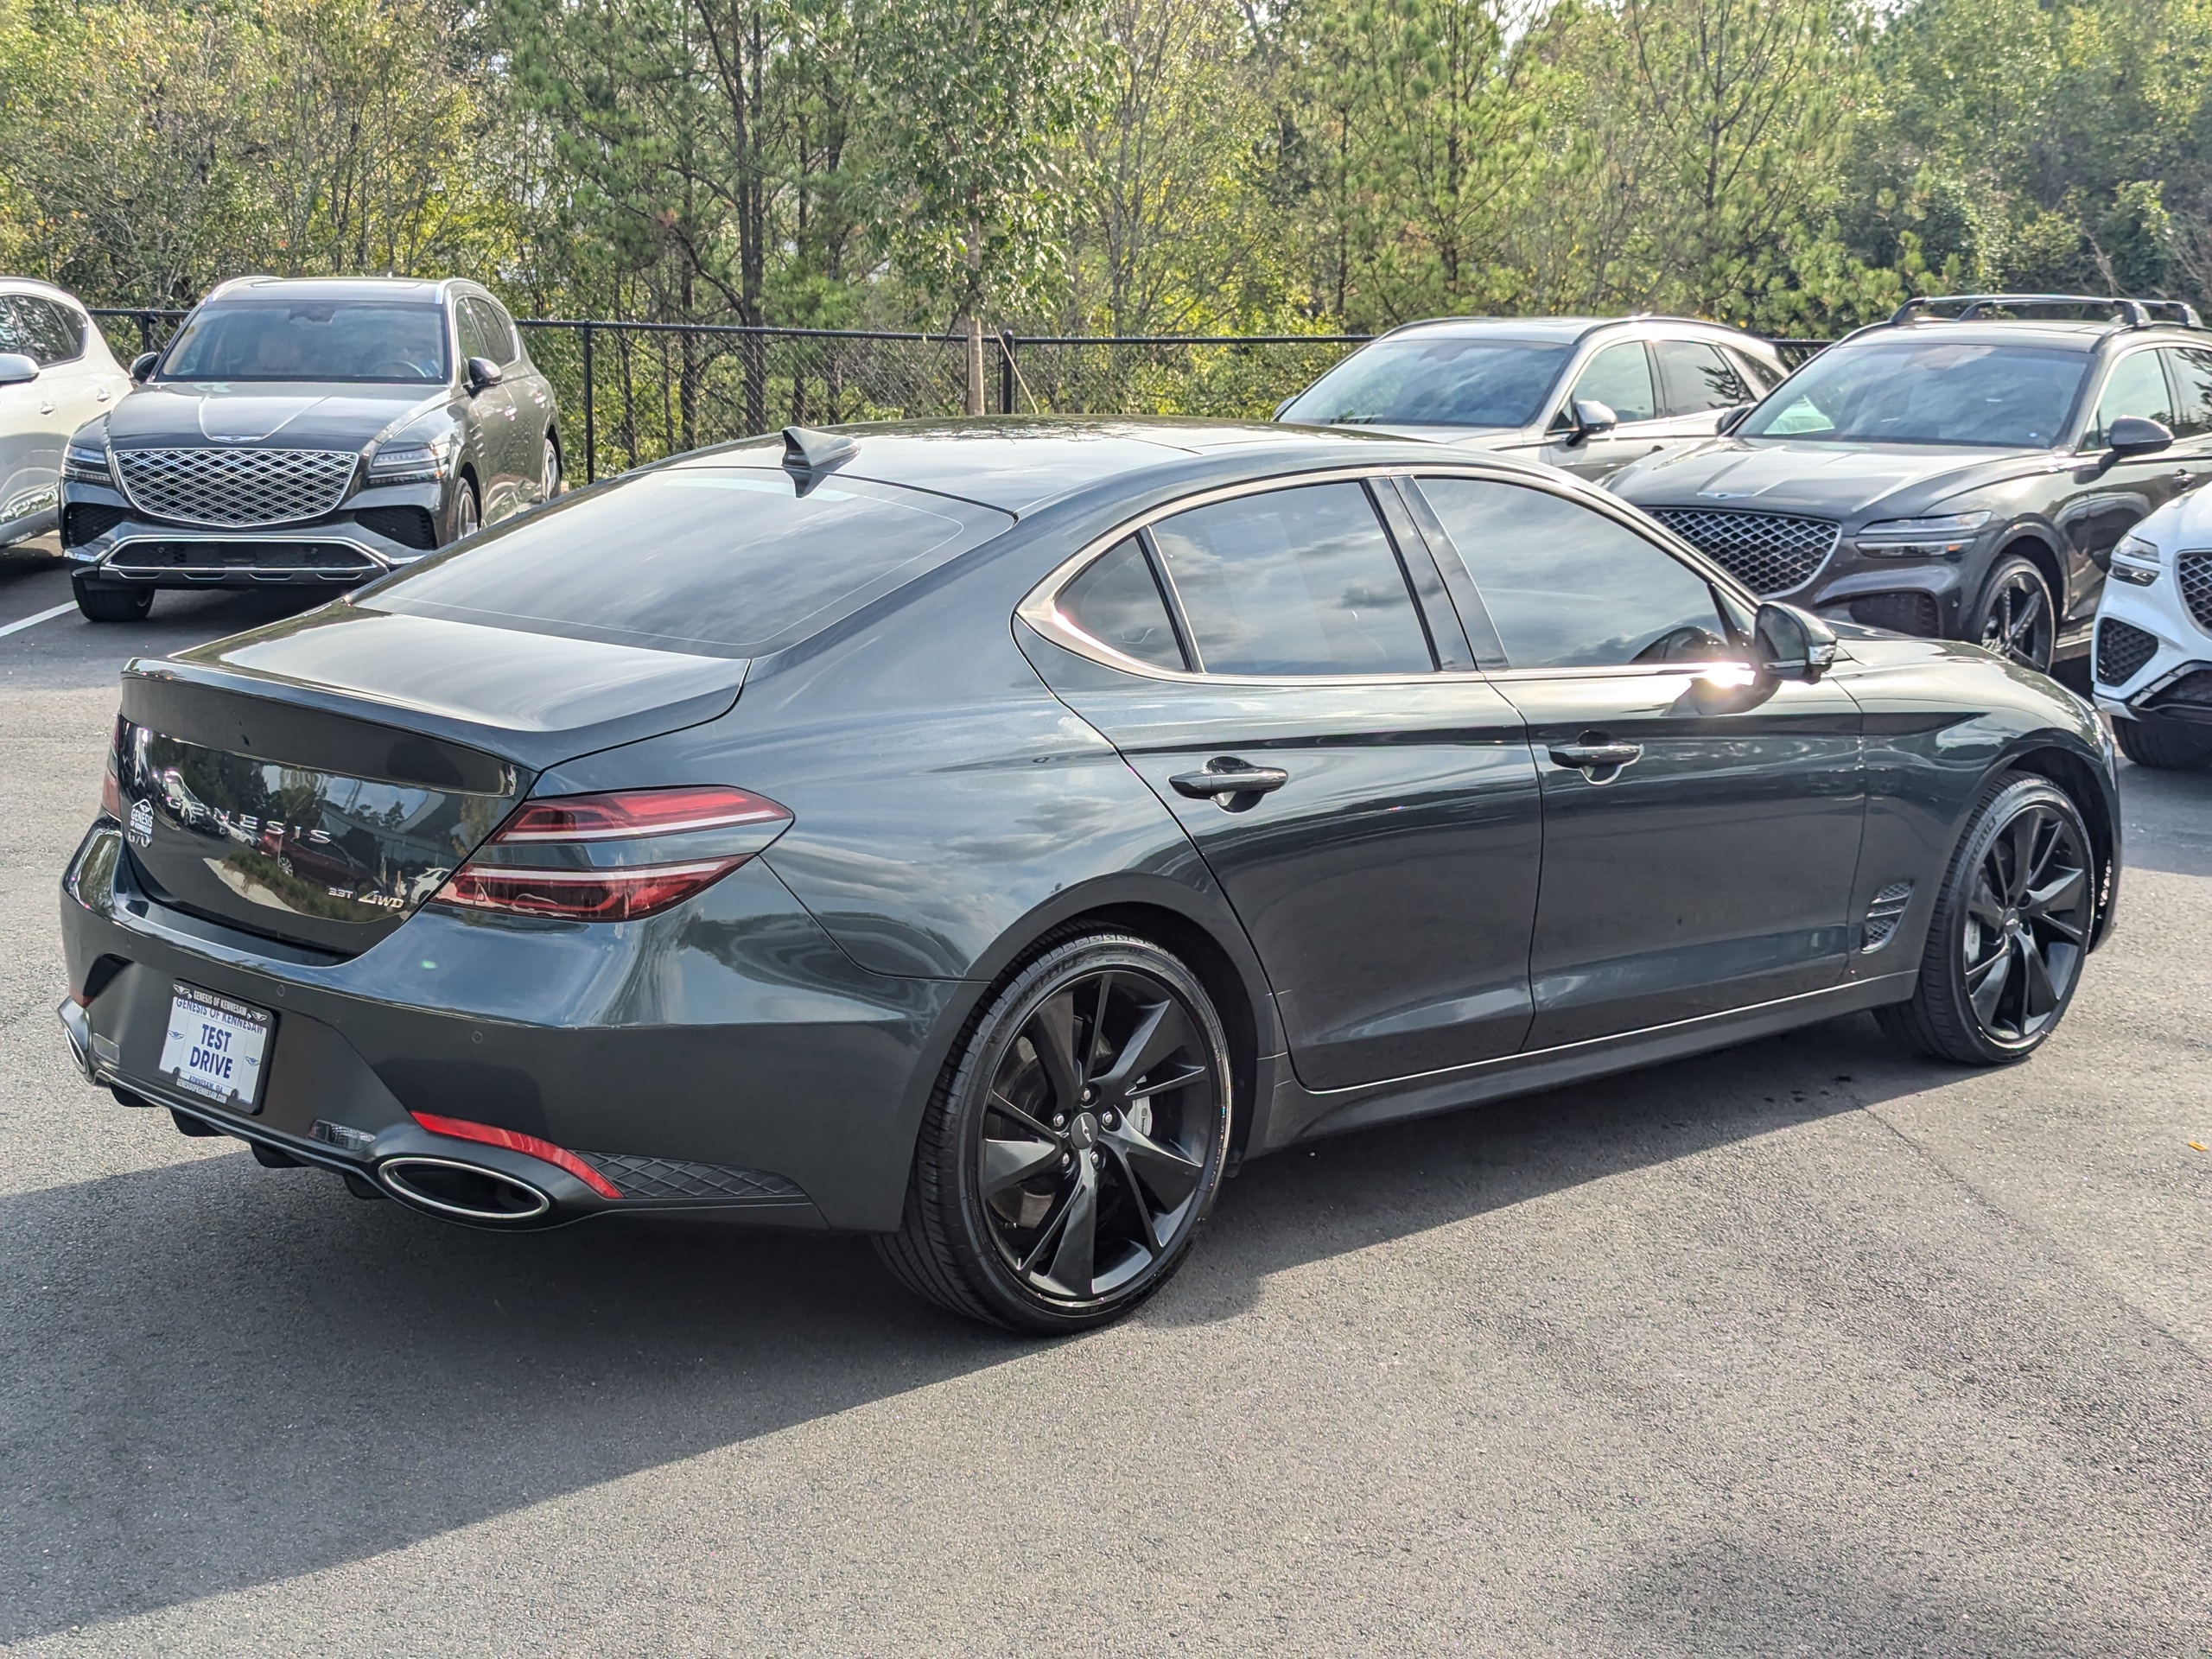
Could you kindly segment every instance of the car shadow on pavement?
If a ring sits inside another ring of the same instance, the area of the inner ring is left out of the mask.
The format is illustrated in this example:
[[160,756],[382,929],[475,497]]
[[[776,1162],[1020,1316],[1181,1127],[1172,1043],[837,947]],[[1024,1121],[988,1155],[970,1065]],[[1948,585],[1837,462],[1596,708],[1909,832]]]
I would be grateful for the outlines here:
[[[517,1237],[445,1227],[386,1203],[358,1203],[318,1171],[263,1172],[242,1152],[0,1199],[0,1324],[12,1332],[0,1386],[0,1644],[354,1561],[535,1503],[1031,1354],[1036,1344],[969,1325],[914,1302],[882,1273],[865,1240],[775,1236],[689,1224],[607,1225]],[[1138,1318],[1196,1325],[1236,1315],[1280,1271],[1610,1176],[1793,1127],[1958,1075],[1898,1060],[1863,1017],[1630,1077],[1355,1136],[1256,1162],[1227,1188],[1192,1268]]]

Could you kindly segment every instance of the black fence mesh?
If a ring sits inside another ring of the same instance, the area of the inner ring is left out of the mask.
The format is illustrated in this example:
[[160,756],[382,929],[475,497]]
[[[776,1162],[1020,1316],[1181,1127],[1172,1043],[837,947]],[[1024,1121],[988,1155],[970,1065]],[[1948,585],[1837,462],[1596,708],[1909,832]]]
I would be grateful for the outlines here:
[[[616,321],[594,319],[518,319],[532,359],[555,385],[569,477],[584,480],[790,424],[810,425],[955,415],[966,407],[965,344],[959,336]],[[985,340],[983,401],[987,412],[1077,415],[1172,415],[1262,419],[1366,340],[1357,335],[1044,337],[1001,334]],[[188,312],[181,309],[97,309],[93,314],[119,359],[161,347]],[[1816,353],[1827,342],[1789,340],[1774,342],[1791,368]]]

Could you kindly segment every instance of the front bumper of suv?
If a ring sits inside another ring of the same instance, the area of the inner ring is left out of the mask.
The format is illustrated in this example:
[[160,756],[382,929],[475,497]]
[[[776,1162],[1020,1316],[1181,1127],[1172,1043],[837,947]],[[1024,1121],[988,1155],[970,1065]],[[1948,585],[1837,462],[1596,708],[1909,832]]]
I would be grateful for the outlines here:
[[2168,718],[2212,732],[2212,555],[2185,550],[2152,568],[2133,560],[2115,559],[2115,571],[2126,570],[2133,580],[2116,575],[2105,584],[2098,613],[2094,661],[2094,697],[2099,707],[2117,719]]
[[338,588],[357,585],[428,556],[444,540],[448,514],[445,482],[374,486],[352,491],[338,510],[304,523],[225,528],[175,524],[143,514],[118,487],[73,477],[63,482],[60,518],[64,554],[79,583],[103,587],[168,588],[282,585]]

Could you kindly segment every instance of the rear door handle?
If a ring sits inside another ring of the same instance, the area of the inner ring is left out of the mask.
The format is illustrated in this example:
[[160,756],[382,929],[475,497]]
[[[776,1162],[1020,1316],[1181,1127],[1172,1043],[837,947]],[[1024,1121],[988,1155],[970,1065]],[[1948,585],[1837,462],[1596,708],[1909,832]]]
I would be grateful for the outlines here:
[[1548,750],[1551,760],[1560,766],[1583,771],[1594,782],[1608,782],[1623,768],[1639,760],[1643,751],[1640,744],[1586,739],[1579,742],[1552,745]]
[[1172,776],[1169,781],[1173,790],[1189,798],[1204,799],[1243,795],[1256,796],[1273,791],[1289,781],[1289,772],[1281,768],[1252,766],[1236,758],[1220,757],[1210,761],[1205,770]]

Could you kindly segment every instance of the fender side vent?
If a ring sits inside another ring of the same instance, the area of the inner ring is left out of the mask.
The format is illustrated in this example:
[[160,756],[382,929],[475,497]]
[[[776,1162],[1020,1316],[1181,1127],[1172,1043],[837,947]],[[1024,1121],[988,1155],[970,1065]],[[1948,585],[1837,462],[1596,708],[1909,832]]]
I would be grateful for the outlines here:
[[1895,932],[1910,904],[1915,885],[1910,879],[1890,883],[1878,891],[1871,902],[1862,925],[1860,950],[1862,953],[1874,951],[1887,944]]

